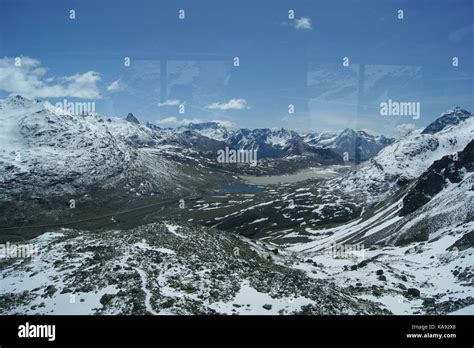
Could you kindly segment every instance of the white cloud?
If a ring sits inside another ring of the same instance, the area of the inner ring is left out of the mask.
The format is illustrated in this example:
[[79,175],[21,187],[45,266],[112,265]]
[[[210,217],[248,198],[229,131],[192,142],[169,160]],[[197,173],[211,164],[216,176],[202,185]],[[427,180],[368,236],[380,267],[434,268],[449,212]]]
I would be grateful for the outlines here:
[[6,57],[0,59],[0,90],[10,93],[10,95],[21,95],[28,98],[49,98],[71,97],[87,99],[99,99],[101,96],[97,84],[101,79],[100,74],[94,71],[89,71],[82,74],[77,74],[69,76],[55,77],[45,77],[47,69],[41,66],[41,61],[28,57],[21,57],[21,66],[15,66],[15,58],[10,58]]
[[300,17],[299,19],[295,19],[294,24],[294,28],[297,29],[309,30],[312,29],[311,20],[310,18],[306,17]]
[[397,126],[394,131],[398,136],[404,136],[406,135],[417,128],[415,124],[409,123],[405,123]]
[[177,99],[167,99],[169,100],[165,100],[165,101],[158,104],[160,106],[177,106],[181,104],[181,101]]
[[178,123],[178,119],[174,116],[170,116],[165,118],[156,120],[155,123],[158,125],[177,125]]
[[108,86],[107,87],[107,91],[112,92],[118,92],[123,90],[125,86],[119,81],[121,80],[115,80]]
[[237,110],[241,110],[247,108],[247,104],[245,99],[230,99],[228,102],[224,103],[213,103],[207,106],[208,109],[215,110],[228,110],[232,109]]
[[289,22],[285,21],[281,23],[282,25],[286,26],[290,26],[298,30],[302,29],[303,30],[311,30],[312,28],[312,26],[311,19],[307,17],[301,17]]
[[171,116],[165,118],[156,120],[155,123],[158,125],[166,127],[171,127],[182,126],[187,125],[191,123],[198,123],[203,122],[200,120],[195,118],[193,119],[186,119],[178,120],[176,116]]
[[228,128],[233,128],[235,127],[235,123],[232,122],[227,120],[212,120],[212,122],[214,122],[218,123],[221,127]]

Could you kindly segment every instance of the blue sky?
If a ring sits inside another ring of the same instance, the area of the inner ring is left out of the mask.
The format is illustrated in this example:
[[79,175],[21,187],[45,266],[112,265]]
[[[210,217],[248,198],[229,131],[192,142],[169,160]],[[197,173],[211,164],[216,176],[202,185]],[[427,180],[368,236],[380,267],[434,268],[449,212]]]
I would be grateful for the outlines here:
[[[474,38],[473,1],[352,1],[274,1],[264,0],[118,1],[66,1],[0,0],[0,95],[20,94],[50,101],[95,101],[97,111],[113,116],[123,116],[132,111],[142,122],[149,121],[165,126],[174,126],[192,121],[222,120],[237,127],[284,127],[302,131],[336,130],[347,127],[368,129],[390,135],[404,128],[424,126],[454,105],[474,112],[473,78]],[[380,116],[380,103],[387,100],[420,103],[421,117],[416,120],[407,116]],[[22,57],[22,67],[14,66],[14,57]],[[240,67],[233,66],[233,57],[240,57]],[[185,19],[178,19],[179,9],[185,10]],[[459,57],[459,66],[453,67],[452,57]],[[124,57],[130,57],[131,65],[124,67]],[[75,10],[76,19],[69,19],[70,9]],[[287,18],[289,9],[294,10],[294,19]],[[289,104],[294,105],[294,114],[287,113]],[[349,66],[343,66],[343,57],[349,58]],[[184,104],[184,113],[179,113],[179,104]],[[398,18],[398,10],[403,10],[403,19]]]

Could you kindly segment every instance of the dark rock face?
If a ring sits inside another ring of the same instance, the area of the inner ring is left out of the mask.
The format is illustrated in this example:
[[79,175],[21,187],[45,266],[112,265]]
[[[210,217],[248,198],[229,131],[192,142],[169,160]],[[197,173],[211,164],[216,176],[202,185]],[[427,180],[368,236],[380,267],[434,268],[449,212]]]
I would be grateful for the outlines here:
[[132,123],[139,124],[140,124],[140,123],[136,117],[131,113],[129,113],[126,118],[127,121]]
[[400,212],[400,216],[408,215],[427,203],[449,183],[456,183],[462,180],[465,171],[472,171],[474,168],[474,140],[467,145],[465,149],[457,154],[457,161],[453,155],[446,156],[435,162],[430,166],[426,172],[421,175],[412,189],[408,193],[403,200],[403,207]]
[[424,298],[423,305],[426,306],[433,306],[435,304],[436,300],[433,298],[426,298],[425,300]]
[[100,302],[103,306],[104,305],[108,304],[115,295],[113,294],[105,294],[101,297]]
[[449,250],[453,250],[456,246],[457,249],[461,251],[470,248],[474,247],[474,231],[468,233],[462,237],[451,246],[447,249]]
[[372,295],[378,296],[382,296],[383,292],[380,288],[373,288],[372,293],[374,294]]
[[440,302],[436,302],[436,305],[427,305],[426,314],[436,314],[447,313],[455,311],[473,304],[474,302],[474,298],[470,296],[466,297],[468,298],[462,299],[450,299],[446,301]]
[[455,107],[455,108],[443,114],[437,119],[425,128],[422,132],[422,134],[433,134],[438,132],[451,125],[456,125],[468,118],[472,117],[471,113],[459,107]]
[[147,127],[153,130],[158,130],[162,129],[158,126],[149,122],[146,123],[146,127]]
[[408,296],[415,297],[419,297],[420,295],[420,290],[419,290],[415,288],[408,288],[407,293]]
[[49,285],[45,290],[45,295],[50,297],[54,295],[55,294],[57,290],[55,286],[53,285]]

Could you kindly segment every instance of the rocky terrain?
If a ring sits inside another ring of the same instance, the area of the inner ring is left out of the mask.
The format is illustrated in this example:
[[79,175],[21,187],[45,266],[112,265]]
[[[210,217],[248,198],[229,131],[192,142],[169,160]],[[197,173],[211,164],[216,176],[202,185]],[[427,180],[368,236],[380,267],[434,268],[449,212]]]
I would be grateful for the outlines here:
[[270,248],[259,242],[254,242],[215,230],[188,224],[178,225],[170,222],[147,225],[124,231],[109,231],[102,233],[68,230],[44,234],[29,242],[38,245],[39,256],[28,259],[2,261],[1,267],[0,313],[5,314],[282,314],[380,314],[389,313],[372,302],[356,300],[349,292],[339,289],[326,281],[309,278],[304,272],[289,268],[274,248]]

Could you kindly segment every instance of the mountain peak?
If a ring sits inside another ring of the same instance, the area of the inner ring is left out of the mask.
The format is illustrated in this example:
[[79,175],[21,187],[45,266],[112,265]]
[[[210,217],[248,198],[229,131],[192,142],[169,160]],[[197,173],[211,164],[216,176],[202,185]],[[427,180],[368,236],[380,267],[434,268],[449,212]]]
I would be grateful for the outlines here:
[[443,114],[454,113],[459,113],[470,114],[469,112],[465,110],[461,107],[460,106],[456,106],[450,109],[445,113]]
[[129,113],[126,118],[127,121],[132,123],[139,124],[140,124],[140,123],[136,117],[131,113]]
[[339,135],[339,137],[354,136],[358,135],[357,134],[357,133],[354,129],[348,128],[344,129]]
[[18,107],[28,107],[35,103],[36,103],[36,101],[25,98],[20,95],[14,95],[16,96],[9,97],[5,99],[5,104]]
[[440,117],[438,118],[424,129],[421,134],[433,134],[438,132],[451,125],[456,125],[462,122],[472,116],[472,114],[458,106],[452,108],[440,115]]

